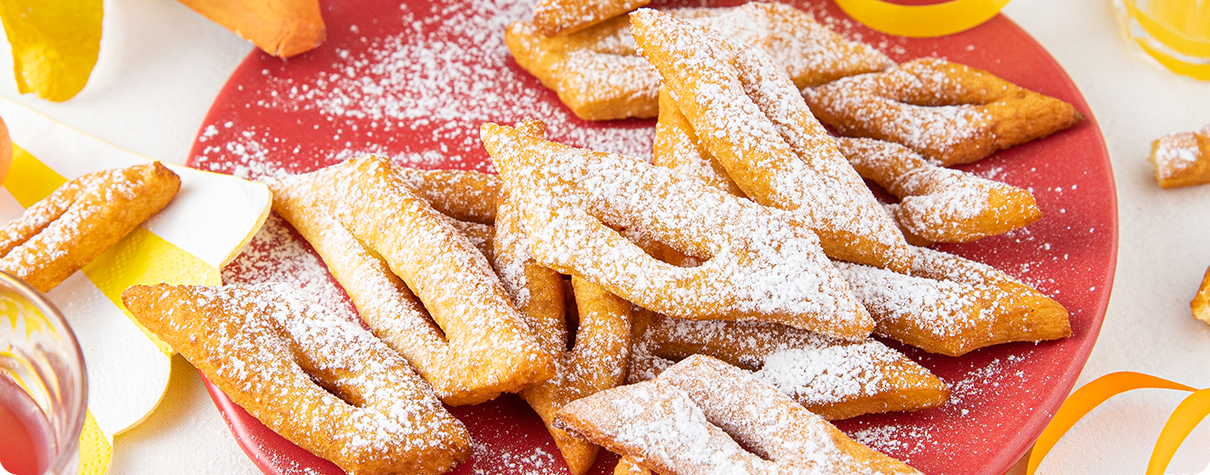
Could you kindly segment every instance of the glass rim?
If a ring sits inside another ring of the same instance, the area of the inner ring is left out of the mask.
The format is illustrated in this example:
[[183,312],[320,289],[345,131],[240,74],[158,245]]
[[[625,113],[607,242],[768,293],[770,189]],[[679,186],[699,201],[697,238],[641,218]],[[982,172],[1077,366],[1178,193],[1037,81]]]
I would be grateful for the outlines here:
[[[47,469],[49,473],[57,473],[78,457],[81,436],[87,414],[88,388],[88,378],[84,359],[77,337],[61,311],[42,293],[21,279],[0,269],[0,285],[6,286],[14,290],[22,297],[39,308],[57,333],[64,337],[65,347],[68,352],[67,358],[79,368],[79,372],[72,372],[71,377],[78,378],[78,397],[71,401],[63,401],[68,404],[67,425],[67,434],[56,434],[56,454]],[[66,440],[58,440],[59,435],[64,435]]]

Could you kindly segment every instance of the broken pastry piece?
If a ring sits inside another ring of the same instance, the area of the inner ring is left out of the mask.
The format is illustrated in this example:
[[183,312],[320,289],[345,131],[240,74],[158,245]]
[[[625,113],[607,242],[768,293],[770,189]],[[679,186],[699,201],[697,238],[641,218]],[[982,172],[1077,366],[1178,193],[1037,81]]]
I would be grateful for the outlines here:
[[1156,169],[1156,179],[1161,188],[1173,188],[1210,183],[1210,124],[1200,130],[1192,132],[1179,132],[1163,136],[1153,142],[1150,160]]
[[18,277],[42,292],[47,292],[100,255],[150,217],[166,207],[181,186],[179,177],[158,161],[147,164],[90,173],[65,183],[48,196],[30,207],[23,215],[0,229],[0,269]]
[[714,473],[786,474],[791,473],[842,474],[919,474],[915,469],[851,440],[822,418],[740,369],[706,356],[693,356],[670,368],[654,380],[607,390],[569,404],[559,412],[556,424],[658,473],[670,475]]
[[1210,268],[1208,268],[1198,291],[1191,303],[1191,308],[1193,315],[1198,319],[1210,325]]
[[351,474],[385,474],[390,473],[443,474],[471,456],[470,436],[465,427],[443,407],[429,386],[402,357],[356,323],[342,319],[326,309],[306,301],[299,289],[284,284],[212,287],[159,285],[130,287],[121,296],[126,307],[141,324],[176,349],[233,401],[275,432]]
[[556,373],[551,379],[527,386],[519,394],[544,421],[572,475],[582,475],[590,469],[596,459],[599,447],[552,426],[556,411],[571,401],[624,383],[630,344],[630,320],[631,304],[609,293],[597,285],[574,277],[572,283],[578,324],[573,347],[568,349],[567,313],[563,275],[538,265],[529,252],[529,242],[522,227],[522,216],[504,195],[500,202],[494,245],[495,267],[520,310],[531,319],[540,339],[549,352],[556,355]]
[[635,320],[631,370],[627,381],[637,382],[655,378],[667,367],[694,354],[710,356],[754,372],[756,378],[775,387],[814,413],[830,420],[844,419],[866,414],[897,411],[911,411],[941,406],[948,400],[949,391],[945,384],[926,369],[900,353],[873,339],[857,342],[840,341],[807,331],[764,322],[693,321],[668,317],[641,310]]
[[1041,218],[1042,214],[1032,194],[1027,190],[983,178],[957,170],[932,165],[910,149],[898,144],[866,138],[842,138],[835,138],[839,149],[862,177],[873,181],[901,200],[892,211],[897,222],[906,232],[930,242],[969,242],[989,236],[1001,234],[1030,224]]
[[649,3],[651,0],[538,0],[534,7],[533,22],[534,26],[546,36],[554,36],[574,33],[609,19],[617,17]]
[[911,254],[902,234],[840,152],[823,126],[813,117],[787,74],[759,49],[742,47],[709,28],[697,26],[653,10],[644,9],[631,13],[632,32],[644,56],[659,70],[663,83],[706,150],[726,169],[732,181],[751,199],[763,205],[787,210],[806,217],[829,257],[905,271],[911,267]]
[[451,405],[473,404],[489,400],[504,392],[513,392],[554,375],[554,356],[544,350],[524,316],[517,311],[483,253],[413,189],[389,161],[374,156],[347,161],[309,174],[286,177],[267,183],[274,194],[273,209],[293,225],[316,250],[372,330],[406,358],[432,384],[443,401]]
[[[510,25],[506,32],[505,39],[511,53],[519,65],[557,93],[560,99],[576,116],[586,120],[605,120],[632,117],[648,118],[657,116],[657,94],[660,87],[659,74],[637,53],[628,18],[619,16],[573,34],[551,37],[545,34],[533,23],[521,21]],[[813,20],[809,14],[787,5],[755,2],[732,8],[679,8],[667,10],[670,15],[713,26],[742,44],[762,47],[790,76],[798,88],[822,84],[842,77],[883,70],[895,64],[877,49],[861,43],[849,41]]]
[[[548,268],[602,285],[618,296],[654,311],[683,318],[772,321],[848,340],[864,339],[874,324],[822,252],[818,239],[799,215],[761,206],[715,189],[700,181],[677,177],[670,170],[624,156],[569,147],[543,139],[541,122],[526,122],[520,129],[486,123],[481,129],[482,140],[517,206],[522,210],[534,258]],[[704,262],[698,267],[679,267],[657,260],[615,229],[641,234]]]
[[803,89],[801,93],[818,119],[845,136],[866,137],[899,143],[944,166],[974,162],[1006,148],[1043,137],[1078,124],[1084,117],[1071,104],[1017,86],[987,72],[936,58],[920,58],[883,72],[853,76],[822,85]]

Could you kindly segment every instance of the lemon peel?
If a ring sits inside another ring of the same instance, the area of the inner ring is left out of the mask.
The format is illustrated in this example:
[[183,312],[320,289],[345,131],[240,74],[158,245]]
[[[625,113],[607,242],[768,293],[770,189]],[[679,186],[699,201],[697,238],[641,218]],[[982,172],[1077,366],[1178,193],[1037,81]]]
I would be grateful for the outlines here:
[[100,45],[102,10],[102,0],[0,0],[0,17],[12,50],[15,76],[19,92],[23,94],[32,92],[44,99],[59,102],[72,98],[84,87],[97,60]]

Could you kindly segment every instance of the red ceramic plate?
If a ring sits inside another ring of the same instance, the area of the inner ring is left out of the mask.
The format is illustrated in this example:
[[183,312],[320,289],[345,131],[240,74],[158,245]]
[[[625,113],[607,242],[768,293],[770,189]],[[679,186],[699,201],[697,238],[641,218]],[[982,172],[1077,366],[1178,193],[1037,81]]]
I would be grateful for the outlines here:
[[[190,166],[252,178],[275,174],[307,172],[369,151],[390,156],[398,163],[427,168],[492,169],[478,138],[478,126],[485,121],[513,123],[532,116],[547,122],[550,138],[579,146],[649,157],[653,120],[589,123],[575,119],[553,94],[515,64],[503,43],[503,30],[511,21],[530,15],[530,4],[513,0],[440,0],[436,1],[332,0],[322,3],[329,38],[318,50],[284,61],[254,51],[235,72],[213,105],[189,159]],[[1003,152],[966,168],[974,173],[1031,189],[1046,217],[1027,228],[1005,235],[943,249],[995,266],[1053,296],[1071,311],[1074,336],[1057,342],[1000,345],[953,359],[904,348],[905,353],[936,373],[954,389],[951,402],[942,408],[912,413],[865,416],[837,424],[862,442],[932,474],[1002,474],[1025,452],[1069,392],[1094,343],[1106,310],[1116,258],[1117,228],[1115,194],[1108,156],[1098,127],[1082,97],[1060,66],[1028,35],[1001,15],[970,31],[939,39],[906,39],[879,34],[854,23],[829,2],[798,0],[794,3],[847,36],[873,44],[898,61],[935,55],[987,70],[1027,88],[1068,101],[1087,116],[1078,127]],[[475,456],[454,473],[567,473],[562,460],[538,418],[517,397],[505,396],[491,403],[452,409],[468,426],[476,439]],[[280,220],[272,218],[246,252],[223,273],[228,282],[296,280],[355,319],[346,296],[330,279],[316,255]],[[339,469],[278,437],[212,387],[211,392],[241,445],[267,474],[339,473]],[[615,457],[604,455],[591,473],[610,473]]]

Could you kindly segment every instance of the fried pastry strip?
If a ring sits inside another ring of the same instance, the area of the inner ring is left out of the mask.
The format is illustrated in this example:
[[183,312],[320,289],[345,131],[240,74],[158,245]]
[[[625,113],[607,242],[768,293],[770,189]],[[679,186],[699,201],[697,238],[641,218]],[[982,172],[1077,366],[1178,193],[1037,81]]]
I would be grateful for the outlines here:
[[425,170],[403,167],[396,167],[398,174],[405,181],[438,211],[458,220],[490,225],[494,223],[497,206],[497,198],[500,193],[500,182],[497,176],[472,171],[454,170]]
[[18,277],[40,291],[47,292],[90,262],[168,204],[181,186],[179,177],[158,161],[148,164],[89,173],[66,183],[25,211],[22,216],[0,229],[0,269]]
[[123,302],[139,322],[177,350],[237,404],[274,431],[320,457],[331,461],[350,474],[402,473],[431,474],[445,473],[471,455],[469,432],[441,404],[433,392],[402,357],[356,323],[344,320],[322,307],[305,301],[299,290],[282,284],[212,287],[159,285],[130,287],[122,295]]
[[724,166],[737,186],[750,198],[763,205],[789,210],[808,218],[829,257],[905,271],[911,267],[911,253],[902,235],[858,175],[840,153],[825,129],[816,121],[785,72],[768,55],[756,48],[742,48],[709,28],[695,26],[656,11],[643,9],[631,14],[632,32],[644,56],[659,70],[665,86],[707,150]]
[[[619,16],[573,34],[549,38],[533,23],[521,21],[508,26],[505,38],[508,48],[519,65],[557,93],[561,101],[579,117],[588,120],[604,120],[631,117],[655,117],[657,113],[657,93],[660,87],[659,76],[637,52],[627,17]],[[843,77],[882,70],[895,65],[892,61],[870,45],[848,41],[812,19],[809,14],[787,5],[755,2],[732,8],[679,8],[667,10],[669,14],[716,27],[742,44],[761,47],[785,69],[798,88],[821,84]]]
[[1166,135],[1154,141],[1149,159],[1155,167],[1157,183],[1163,188],[1172,188],[1210,183],[1210,124],[1195,132],[1179,132]]
[[533,24],[544,36],[552,36],[570,34],[619,16],[650,3],[650,0],[538,0],[534,7]]
[[524,317],[516,310],[484,255],[450,223],[450,219],[436,211],[405,182],[389,162],[375,156],[345,162],[313,173],[283,178],[268,183],[274,194],[273,209],[293,225],[318,252],[374,333],[405,356],[432,385],[445,403],[452,405],[473,404],[491,399],[502,392],[514,392],[534,382],[547,379],[554,374],[554,356],[544,350]]
[[900,143],[916,151],[928,159],[944,166],[974,162],[1002,149],[1043,137],[1078,124],[1084,117],[1071,104],[1018,86],[985,71],[935,58],[920,58],[883,72],[849,77],[819,86],[802,89],[802,94],[818,119],[846,136],[868,137]]
[[[818,239],[796,214],[769,208],[721,192],[701,182],[677,177],[670,170],[618,155],[573,148],[542,139],[540,122],[528,122],[519,129],[487,123],[480,129],[484,144],[523,215],[535,259],[546,267],[592,281],[643,307],[682,318],[774,321],[850,340],[864,339],[873,323],[820,250]],[[610,226],[642,234],[691,256],[703,259],[702,265],[690,268],[676,267],[653,258]]]
[[496,269],[521,311],[532,320],[542,342],[549,352],[556,355],[557,373],[549,380],[532,384],[519,393],[543,420],[573,475],[582,475],[590,469],[596,457],[599,447],[551,426],[556,411],[571,401],[623,383],[628,359],[630,330],[629,323],[631,304],[614,296],[595,284],[576,278],[572,282],[579,321],[574,348],[568,350],[563,277],[559,274],[536,263],[529,251],[529,243],[522,228],[522,216],[506,197],[501,198],[494,244]]
[[900,202],[892,207],[894,218],[906,232],[930,242],[970,242],[984,237],[1001,234],[1031,224],[1043,216],[1032,194],[1027,190],[983,178],[957,170],[932,165],[909,148],[894,143],[865,138],[842,138],[835,139],[839,149],[862,177],[876,182],[892,194],[900,198]]
[[604,391],[571,403],[558,413],[557,424],[657,472],[668,475],[711,473],[801,474],[919,474],[915,469],[851,440],[822,418],[740,369],[706,356],[693,356],[668,369],[658,379]]
[[695,354],[707,355],[755,372],[757,378],[777,388],[813,412],[831,420],[845,419],[871,413],[915,410],[940,406],[947,401],[949,392],[945,384],[930,372],[898,352],[872,339],[859,342],[844,342],[799,329],[763,322],[693,321],[646,313],[636,320],[632,364],[628,381],[636,382],[655,378],[666,366]]

